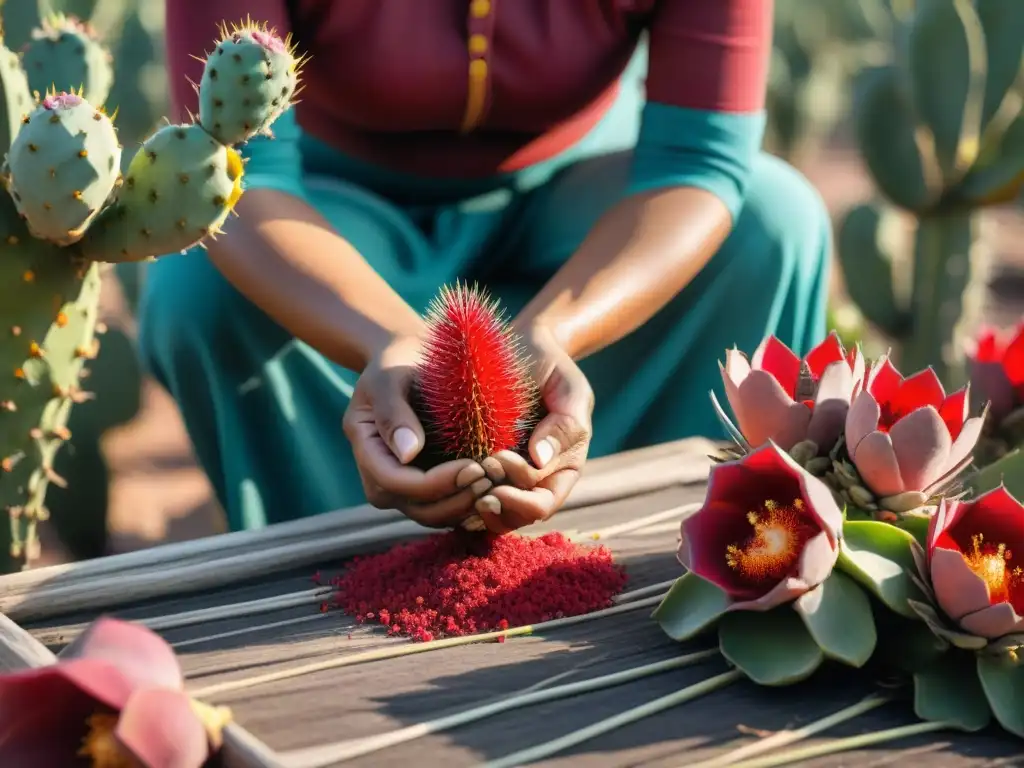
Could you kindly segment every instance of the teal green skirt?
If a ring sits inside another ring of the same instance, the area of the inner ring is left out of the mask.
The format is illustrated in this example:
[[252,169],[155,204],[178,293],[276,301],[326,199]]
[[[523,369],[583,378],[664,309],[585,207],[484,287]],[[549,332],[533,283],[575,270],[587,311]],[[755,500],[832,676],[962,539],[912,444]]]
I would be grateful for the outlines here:
[[[340,423],[356,377],[295,339],[240,294],[220,274],[200,248],[183,255],[164,258],[148,266],[140,308],[140,351],[147,368],[177,400],[200,463],[208,474],[233,530],[249,529],[364,502],[362,486]],[[302,139],[303,194],[413,307],[423,309],[440,286],[460,278],[482,282],[514,315],[575,251],[597,219],[628,193],[632,149],[637,133],[638,97],[626,92],[611,114],[577,146],[553,161],[510,176],[469,183],[437,182],[367,167],[310,138]],[[581,362],[596,396],[591,457],[695,435],[721,436],[707,396],[712,388],[723,398],[717,362],[732,345],[750,353],[766,334],[774,334],[801,353],[823,339],[831,241],[829,217],[818,194],[802,176],[777,158],[758,155],[732,234],[707,266],[674,300],[638,331]]]

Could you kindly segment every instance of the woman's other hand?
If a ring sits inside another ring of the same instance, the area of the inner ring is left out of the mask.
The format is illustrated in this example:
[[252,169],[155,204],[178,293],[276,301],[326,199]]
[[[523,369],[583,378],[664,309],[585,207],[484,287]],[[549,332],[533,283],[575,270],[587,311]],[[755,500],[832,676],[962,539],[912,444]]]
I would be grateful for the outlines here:
[[425,472],[409,465],[423,448],[425,439],[423,428],[409,402],[415,367],[420,354],[421,342],[415,336],[396,339],[371,359],[358,380],[343,420],[344,431],[351,443],[367,499],[374,506],[384,509],[395,508],[422,525],[433,527],[453,526],[474,515],[474,502],[492,487],[479,463],[469,460],[447,462]]
[[546,416],[536,425],[529,441],[530,462],[512,451],[502,451],[482,461],[488,480],[495,485],[475,502],[475,507],[486,527],[496,533],[508,532],[548,518],[560,509],[579,477],[588,452],[591,438],[594,395],[586,377],[570,356],[560,347],[551,334],[541,329],[532,331],[526,338],[526,347],[531,356],[533,374],[539,387]]

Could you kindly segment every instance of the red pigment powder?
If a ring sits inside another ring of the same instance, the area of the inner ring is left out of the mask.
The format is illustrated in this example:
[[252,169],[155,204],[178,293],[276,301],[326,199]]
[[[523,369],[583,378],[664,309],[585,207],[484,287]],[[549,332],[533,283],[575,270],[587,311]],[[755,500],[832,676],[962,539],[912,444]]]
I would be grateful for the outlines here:
[[550,533],[533,539],[516,535],[494,536],[453,531],[398,545],[383,554],[355,558],[345,572],[333,579],[335,605],[360,622],[387,626],[389,635],[407,636],[418,641],[492,631],[590,612],[611,606],[613,597],[624,588],[627,578],[623,569],[613,562],[611,552],[605,547],[574,544],[560,533]]

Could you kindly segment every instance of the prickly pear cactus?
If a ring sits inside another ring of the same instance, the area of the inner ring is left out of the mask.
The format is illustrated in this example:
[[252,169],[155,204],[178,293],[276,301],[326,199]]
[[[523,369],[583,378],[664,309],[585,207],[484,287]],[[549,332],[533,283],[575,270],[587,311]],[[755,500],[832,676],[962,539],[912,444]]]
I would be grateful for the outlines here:
[[[0,507],[7,510],[11,523],[11,555],[27,564],[38,555],[37,524],[49,516],[43,502],[49,483],[63,483],[53,470],[54,456],[70,435],[66,427],[72,405],[90,398],[80,385],[84,363],[95,356],[101,262],[122,262],[178,252],[216,234],[242,194],[243,166],[236,149],[217,136],[243,141],[269,131],[271,122],[290,106],[299,66],[289,46],[266,28],[250,24],[227,31],[218,45],[232,62],[236,53],[250,69],[229,72],[241,89],[257,71],[274,83],[279,67],[285,84],[272,90],[254,88],[233,108],[230,134],[221,119],[164,127],[144,142],[122,181],[118,172],[120,148],[110,119],[80,93],[49,93],[38,103],[29,99],[25,77],[10,65],[9,52],[0,47],[0,75],[9,124],[12,140],[4,168],[8,195],[0,195],[0,314]],[[200,85],[200,100],[212,101]]]
[[40,27],[32,31],[32,39],[22,49],[22,62],[31,90],[39,94],[44,94],[49,91],[79,91],[92,104],[102,106],[106,101],[114,80],[112,57],[89,24],[81,21],[75,17],[57,13],[44,18]]
[[[919,0],[910,14],[894,19],[897,61],[862,72],[855,97],[855,125],[861,153],[883,200],[855,207],[838,230],[838,256],[849,292],[866,317],[895,342],[903,370],[917,370],[932,365],[947,385],[960,385],[966,381],[964,342],[976,323],[987,282],[986,254],[979,241],[979,211],[986,206],[1008,201],[1020,193],[1024,180],[1024,5],[1016,0]],[[883,234],[883,224],[892,218],[891,207],[917,219],[912,248],[895,247]]]

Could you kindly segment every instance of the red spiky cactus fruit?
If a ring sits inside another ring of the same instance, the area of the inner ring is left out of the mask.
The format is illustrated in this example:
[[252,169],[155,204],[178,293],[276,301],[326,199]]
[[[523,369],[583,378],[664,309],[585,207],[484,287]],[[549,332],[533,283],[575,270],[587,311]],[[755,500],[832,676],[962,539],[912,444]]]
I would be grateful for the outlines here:
[[418,463],[429,466],[445,461],[464,458],[480,460],[501,450],[525,451],[530,432],[539,415],[539,393],[531,374],[521,340],[511,327],[499,304],[484,289],[459,282],[453,287],[444,286],[431,304],[427,314],[428,331],[424,344],[424,353],[416,371],[413,401],[426,433],[426,445]]

